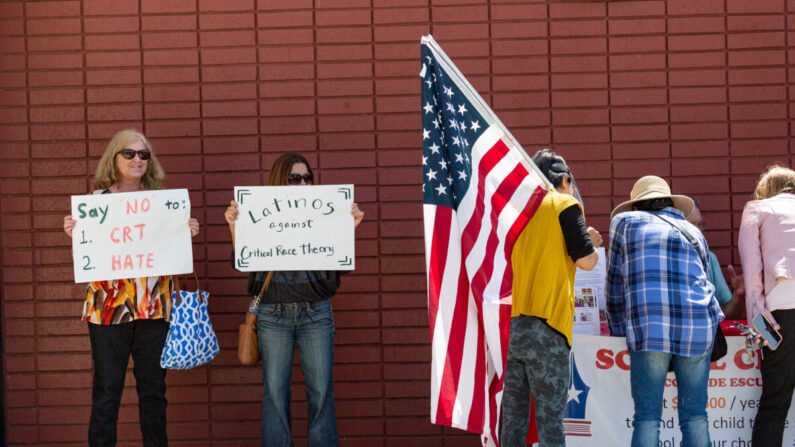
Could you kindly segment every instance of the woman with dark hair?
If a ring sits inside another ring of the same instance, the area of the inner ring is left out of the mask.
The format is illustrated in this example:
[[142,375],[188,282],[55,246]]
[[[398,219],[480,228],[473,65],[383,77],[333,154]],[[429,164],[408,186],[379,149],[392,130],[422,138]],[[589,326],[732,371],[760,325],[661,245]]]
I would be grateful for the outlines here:
[[[308,405],[308,446],[339,446],[335,414],[332,371],[334,326],[330,299],[335,293],[340,283],[340,271],[275,271],[267,291],[262,296],[257,313],[257,334],[263,367],[262,446],[292,446],[290,411],[291,392],[290,388],[294,348],[298,347],[305,380]],[[314,183],[314,176],[306,159],[298,153],[285,153],[275,160],[266,185],[310,185]],[[268,272],[253,272],[249,274],[247,291],[251,295],[259,294]],[[232,201],[225,213],[234,244],[235,224],[239,214],[237,202]],[[351,208],[355,227],[362,221],[364,214],[354,202]]]
[[592,271],[598,259],[596,248],[603,242],[597,230],[586,226],[582,208],[575,196],[574,180],[564,159],[549,149],[538,151],[533,157],[533,161],[556,189],[547,193],[535,213],[516,240],[511,261],[513,272],[511,322],[502,401],[502,415],[501,444],[507,446],[525,446],[529,420],[531,392],[534,398],[539,445],[565,447],[563,420],[567,396],[570,352],[574,314],[574,283],[576,267]]
[[[88,324],[94,372],[93,377],[92,404],[88,440],[89,446],[116,446],[116,427],[129,357],[133,357],[143,445],[147,447],[167,446],[166,420],[165,369],[160,367],[160,357],[164,346],[169,325],[173,280],[171,276],[161,276],[90,282],[87,287],[87,296],[84,302],[82,317]],[[103,194],[161,189],[164,174],[146,137],[136,130],[128,129],[119,132],[113,137],[99,161],[95,175],[93,194]],[[64,220],[64,231],[70,238],[77,222],[69,215]],[[187,222],[193,237],[199,233],[199,222],[192,218]]]
[[776,351],[769,350],[765,341],[762,348],[761,370],[763,385],[758,411],[753,427],[752,444],[762,446],[781,445],[786,418],[795,388],[795,373],[792,368],[795,357],[795,171],[782,166],[772,166],[761,175],[754,192],[754,199],[745,205],[739,232],[739,247],[747,295],[746,306],[747,316],[750,321],[760,313],[764,314],[783,337]]

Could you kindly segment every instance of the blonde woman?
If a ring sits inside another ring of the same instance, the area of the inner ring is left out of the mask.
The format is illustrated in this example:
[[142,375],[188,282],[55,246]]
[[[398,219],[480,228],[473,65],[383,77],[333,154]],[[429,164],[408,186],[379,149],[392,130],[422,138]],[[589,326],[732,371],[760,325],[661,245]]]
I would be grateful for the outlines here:
[[[795,171],[782,166],[772,166],[762,174],[754,192],[754,199],[745,205],[739,233],[739,247],[745,280],[747,317],[751,321],[758,313],[763,313],[781,334],[783,339],[775,351],[762,347],[761,371],[763,382],[761,399],[753,428],[752,445],[766,446],[781,445],[785,421],[795,387],[795,371],[791,368],[795,361],[795,277]],[[770,294],[775,288],[776,294]]]
[[[159,360],[166,338],[171,307],[172,281],[171,276],[161,276],[90,282],[87,287],[87,294],[83,307],[82,317],[88,324],[94,370],[93,378],[92,407],[89,425],[89,446],[116,446],[116,426],[129,357],[133,358],[139,405],[139,415],[143,445],[147,447],[167,446],[166,421],[165,370],[160,367]],[[146,137],[138,131],[130,129],[118,132],[110,142],[100,160],[95,173],[93,194],[102,194],[161,189],[164,174]],[[70,238],[77,221],[67,215],[64,219],[64,231]],[[188,223],[192,236],[196,236],[200,230],[198,220],[191,218]]]

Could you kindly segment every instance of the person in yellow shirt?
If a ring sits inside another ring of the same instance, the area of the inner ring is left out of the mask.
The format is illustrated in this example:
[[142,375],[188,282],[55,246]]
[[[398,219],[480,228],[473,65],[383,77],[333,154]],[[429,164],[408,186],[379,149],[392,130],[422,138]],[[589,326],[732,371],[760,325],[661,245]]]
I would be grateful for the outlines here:
[[534,155],[532,159],[556,190],[548,192],[515,243],[511,261],[514,274],[512,291],[513,297],[509,343],[506,365],[502,403],[501,445],[508,447],[524,446],[529,422],[531,392],[534,397],[539,443],[545,447],[565,447],[563,420],[567,397],[569,360],[574,312],[574,283],[576,267],[592,271],[598,260],[597,248],[603,243],[599,232],[585,224],[582,206],[575,197],[576,188],[571,172],[564,159],[551,150],[545,148]]

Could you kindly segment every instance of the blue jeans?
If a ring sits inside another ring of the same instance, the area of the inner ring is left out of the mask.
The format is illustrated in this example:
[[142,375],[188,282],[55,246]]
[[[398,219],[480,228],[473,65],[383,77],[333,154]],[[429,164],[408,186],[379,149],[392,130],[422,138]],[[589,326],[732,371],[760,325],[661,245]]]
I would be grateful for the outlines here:
[[305,381],[308,405],[308,447],[339,446],[334,403],[332,368],[333,358],[333,340],[335,331],[330,300],[314,302],[261,304],[258,311],[257,335],[262,359],[264,388],[262,411],[262,446],[274,447],[285,446],[292,447],[290,415],[291,381],[294,348],[298,347]]
[[656,447],[659,443],[659,435],[663,404],[663,395],[669,363],[673,361],[674,371],[677,382],[679,423],[683,438],[681,446],[686,447],[706,447],[710,445],[706,407],[708,399],[708,384],[711,351],[700,357],[685,357],[662,352],[648,351],[630,351],[630,370],[631,392],[634,403],[634,426],[631,447]]

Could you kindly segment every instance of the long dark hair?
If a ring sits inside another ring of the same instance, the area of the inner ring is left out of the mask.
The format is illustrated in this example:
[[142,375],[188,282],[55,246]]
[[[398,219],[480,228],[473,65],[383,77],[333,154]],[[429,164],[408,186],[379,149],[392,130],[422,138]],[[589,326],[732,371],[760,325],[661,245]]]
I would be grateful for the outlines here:
[[294,164],[299,163],[305,164],[310,174],[313,174],[312,170],[306,158],[300,154],[292,152],[289,152],[282,155],[275,160],[270,172],[267,183],[268,186],[275,186],[288,185],[288,176],[290,173]]

